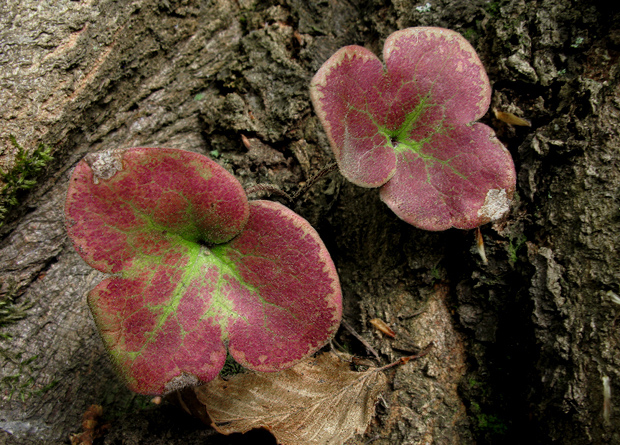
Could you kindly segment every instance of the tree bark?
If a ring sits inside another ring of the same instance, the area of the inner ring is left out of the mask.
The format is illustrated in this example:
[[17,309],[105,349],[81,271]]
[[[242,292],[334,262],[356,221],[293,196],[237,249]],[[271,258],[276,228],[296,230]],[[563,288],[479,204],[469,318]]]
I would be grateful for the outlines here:
[[[104,443],[244,443],[248,438],[223,437],[168,403],[158,407],[128,391],[114,374],[86,306],[85,296],[104,276],[83,263],[65,235],[63,205],[70,171],[85,154],[103,149],[136,146],[173,146],[210,155],[247,186],[266,182],[293,193],[334,158],[311,105],[307,88],[314,73],[333,52],[347,44],[361,44],[380,54],[384,39],[393,31],[412,26],[441,26],[460,32],[475,46],[494,86],[492,108],[530,119],[532,127],[512,127],[488,114],[484,119],[513,154],[518,174],[518,193],[507,221],[482,228],[489,263],[485,266],[475,252],[473,231],[424,232],[400,221],[379,199],[377,190],[356,188],[334,171],[291,206],[319,230],[339,271],[344,293],[345,319],[379,351],[385,363],[434,343],[431,354],[390,371],[390,389],[365,436],[350,443],[399,443],[620,443],[620,266],[619,262],[620,102],[618,59],[620,52],[620,9],[593,2],[503,0],[498,2],[442,0],[428,3],[399,0],[210,0],[65,1],[44,3],[27,0],[0,5],[0,166],[7,172],[15,165],[16,150],[7,137],[11,134],[31,153],[40,142],[50,145],[54,158],[29,194],[20,194],[0,230],[0,301],[32,305],[21,320],[0,328],[0,443],[67,443],[71,434],[81,433],[81,417],[91,404],[103,405]],[[396,339],[385,338],[367,322],[380,317],[396,331]],[[343,329],[336,338],[362,356],[368,351]]]

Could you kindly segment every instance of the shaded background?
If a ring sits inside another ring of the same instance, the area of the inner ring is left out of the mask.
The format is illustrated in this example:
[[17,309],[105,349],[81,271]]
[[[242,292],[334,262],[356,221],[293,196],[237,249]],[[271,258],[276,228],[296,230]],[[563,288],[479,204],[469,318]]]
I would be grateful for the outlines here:
[[[85,294],[104,277],[78,258],[64,232],[62,208],[70,170],[85,154],[102,149],[145,145],[177,147],[209,155],[245,184],[270,183],[292,192],[334,158],[309,101],[308,85],[315,71],[341,46],[358,43],[380,54],[386,36],[408,26],[442,26],[462,33],[478,51],[494,88],[492,107],[530,119],[533,127],[512,127],[496,120],[490,111],[484,119],[513,154],[518,174],[518,193],[509,219],[500,225],[483,227],[489,265],[483,265],[475,252],[473,231],[424,232],[402,222],[378,199],[378,190],[359,189],[332,172],[292,206],[319,230],[339,270],[345,299],[345,317],[382,355],[384,362],[416,352],[433,340],[435,347],[427,357],[389,371],[390,387],[366,436],[350,443],[394,444],[399,443],[620,443],[620,337],[617,317],[620,313],[619,225],[620,93],[619,87],[620,9],[595,2],[559,0],[453,1],[356,0],[50,1],[0,2],[0,166],[5,172],[16,171],[16,151],[8,138],[11,134],[33,157],[40,142],[50,145],[54,158],[36,178],[36,187],[16,192],[17,205],[9,206],[0,233],[0,303],[24,317],[0,328],[0,443],[68,443],[70,434],[81,432],[81,416],[91,404],[102,404],[109,428],[101,443],[206,444],[245,443],[256,438],[220,436],[170,403],[155,407],[148,398],[132,395],[114,375],[86,307]],[[367,321],[382,317],[398,334],[394,340],[381,337]],[[336,338],[362,356],[367,351],[343,331]],[[603,377],[609,378],[611,393],[608,419],[604,415]],[[438,283],[447,285],[448,292],[438,292]]]

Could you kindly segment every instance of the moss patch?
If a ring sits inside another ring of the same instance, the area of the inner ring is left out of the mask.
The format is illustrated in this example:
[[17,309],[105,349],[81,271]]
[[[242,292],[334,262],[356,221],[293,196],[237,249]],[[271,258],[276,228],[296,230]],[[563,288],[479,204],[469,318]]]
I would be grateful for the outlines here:
[[37,179],[42,171],[49,162],[53,159],[51,155],[51,148],[41,143],[30,155],[17,141],[15,136],[11,135],[10,140],[17,150],[14,166],[6,172],[0,169],[0,180],[3,184],[0,190],[0,227],[1,227],[10,209],[17,207],[24,191],[31,189],[37,183]]

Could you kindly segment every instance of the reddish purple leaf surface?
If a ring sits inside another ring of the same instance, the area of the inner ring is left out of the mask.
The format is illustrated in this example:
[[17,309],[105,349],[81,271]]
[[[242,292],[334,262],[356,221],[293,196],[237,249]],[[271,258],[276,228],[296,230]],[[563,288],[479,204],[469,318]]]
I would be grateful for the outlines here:
[[175,149],[138,148],[90,155],[75,168],[66,201],[67,230],[78,252],[93,268],[116,275],[103,281],[89,293],[88,301],[104,343],[120,373],[133,391],[146,394],[160,394],[182,386],[212,380],[223,367],[227,350],[242,365],[255,370],[276,371],[290,366],[322,347],[337,330],[341,315],[341,292],[335,268],[318,234],[304,219],[280,204],[264,201],[248,203],[241,185],[224,169],[204,156]]
[[516,182],[516,175],[511,156],[486,125],[473,122],[485,115],[490,102],[491,88],[483,66],[471,45],[458,33],[440,28],[419,27],[397,31],[386,40],[383,55],[385,68],[377,56],[363,47],[349,46],[337,51],[317,72],[311,83],[311,96],[316,111],[326,131],[342,174],[353,183],[365,187],[381,187],[381,197],[400,218],[416,226],[430,230],[442,230],[452,227],[469,229],[498,218],[508,211]]

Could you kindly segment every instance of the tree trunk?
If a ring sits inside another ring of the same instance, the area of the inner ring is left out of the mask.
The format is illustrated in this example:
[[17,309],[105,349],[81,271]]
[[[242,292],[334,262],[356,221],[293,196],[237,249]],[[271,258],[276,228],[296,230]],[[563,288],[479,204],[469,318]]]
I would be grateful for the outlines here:
[[[355,187],[334,171],[291,206],[319,230],[338,268],[344,292],[345,319],[380,352],[384,363],[434,345],[429,355],[389,371],[390,386],[366,435],[351,442],[380,444],[411,443],[620,443],[620,260],[620,210],[620,91],[619,87],[620,19],[619,8],[566,0],[444,1],[366,0],[168,0],[103,0],[44,2],[29,0],[0,5],[0,167],[11,172],[19,162],[10,134],[31,154],[40,142],[51,146],[53,158],[30,191],[19,190],[0,230],[0,303],[19,320],[0,319],[0,443],[63,443],[82,431],[82,415],[91,404],[103,405],[103,443],[244,443],[248,438],[223,437],[170,404],[152,405],[149,398],[131,394],[113,372],[86,305],[85,296],[104,276],[83,263],[65,235],[63,205],[70,171],[85,154],[103,149],[136,146],[176,147],[209,155],[247,186],[267,182],[292,193],[334,158],[311,105],[307,88],[314,73],[333,52],[347,44],[361,44],[380,54],[384,40],[392,31],[412,26],[442,26],[462,33],[478,51],[494,88],[492,108],[531,119],[532,127],[514,127],[488,115],[484,117],[513,155],[518,174],[518,192],[510,216],[503,223],[482,227],[489,263],[484,265],[475,250],[474,231],[425,232],[400,221],[379,199],[377,190]],[[365,356],[365,347],[343,329],[335,339]],[[395,339],[383,337],[368,321],[380,317],[396,331]]]

